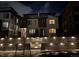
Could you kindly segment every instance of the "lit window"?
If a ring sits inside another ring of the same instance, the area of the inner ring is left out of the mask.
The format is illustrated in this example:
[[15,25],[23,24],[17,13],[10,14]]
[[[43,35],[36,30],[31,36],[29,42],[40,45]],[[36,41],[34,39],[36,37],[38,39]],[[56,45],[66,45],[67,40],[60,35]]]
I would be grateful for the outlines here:
[[8,22],[3,22],[2,26],[5,28],[8,28]]
[[49,20],[49,24],[55,24],[55,20],[54,19],[50,19],[52,20]]
[[29,29],[29,33],[32,34],[36,33],[35,32],[35,29]]
[[56,33],[56,29],[49,29],[49,33]]

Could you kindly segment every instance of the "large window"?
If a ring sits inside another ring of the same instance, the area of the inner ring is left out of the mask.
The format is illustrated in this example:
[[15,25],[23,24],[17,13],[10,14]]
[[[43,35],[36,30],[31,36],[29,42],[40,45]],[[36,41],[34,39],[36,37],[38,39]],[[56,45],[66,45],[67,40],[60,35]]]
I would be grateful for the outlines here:
[[49,22],[49,24],[55,24],[55,20],[54,19],[50,19]]
[[56,29],[52,29],[54,28],[50,29],[49,28],[49,33],[56,33]]
[[35,33],[35,29],[29,29],[29,34],[34,34]]
[[2,28],[8,28],[8,22],[3,22],[2,26],[4,27]]

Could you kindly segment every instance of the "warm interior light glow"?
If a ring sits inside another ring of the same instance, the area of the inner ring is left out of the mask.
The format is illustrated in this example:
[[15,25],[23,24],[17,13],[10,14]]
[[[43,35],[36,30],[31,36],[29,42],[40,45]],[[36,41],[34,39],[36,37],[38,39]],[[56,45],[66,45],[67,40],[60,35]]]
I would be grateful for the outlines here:
[[50,30],[49,28],[49,33],[56,33],[56,29],[52,28]]
[[55,24],[55,19],[51,19],[50,21],[49,19],[49,24]]

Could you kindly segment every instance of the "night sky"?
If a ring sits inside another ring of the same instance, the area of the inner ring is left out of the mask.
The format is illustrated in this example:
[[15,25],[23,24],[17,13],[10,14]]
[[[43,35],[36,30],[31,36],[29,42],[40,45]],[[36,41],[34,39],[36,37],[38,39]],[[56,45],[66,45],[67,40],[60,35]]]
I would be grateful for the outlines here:
[[44,4],[48,2],[49,4],[49,9],[50,7],[51,11],[54,11],[60,13],[62,12],[68,3],[68,1],[22,1],[20,2],[27,6],[29,6],[34,10],[38,10],[42,8],[44,7],[42,6],[46,5]]
[[23,14],[30,14],[35,12],[46,13],[55,13],[53,14],[57,13],[59,15],[63,13],[61,12],[63,12],[65,7],[66,7],[69,2],[67,1],[0,1],[0,5],[1,7],[4,6],[9,6],[13,8],[14,8],[14,9],[19,15],[23,16]]

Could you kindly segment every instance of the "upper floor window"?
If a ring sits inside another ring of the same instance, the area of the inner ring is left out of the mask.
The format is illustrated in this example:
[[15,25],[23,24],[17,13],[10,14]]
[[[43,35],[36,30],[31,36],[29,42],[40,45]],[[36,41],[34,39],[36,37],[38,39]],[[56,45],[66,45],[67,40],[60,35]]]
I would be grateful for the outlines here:
[[50,19],[52,20],[49,20],[49,24],[55,24],[55,20],[54,19]]
[[2,24],[2,28],[6,30],[7,28],[8,30],[8,22],[3,22]]

